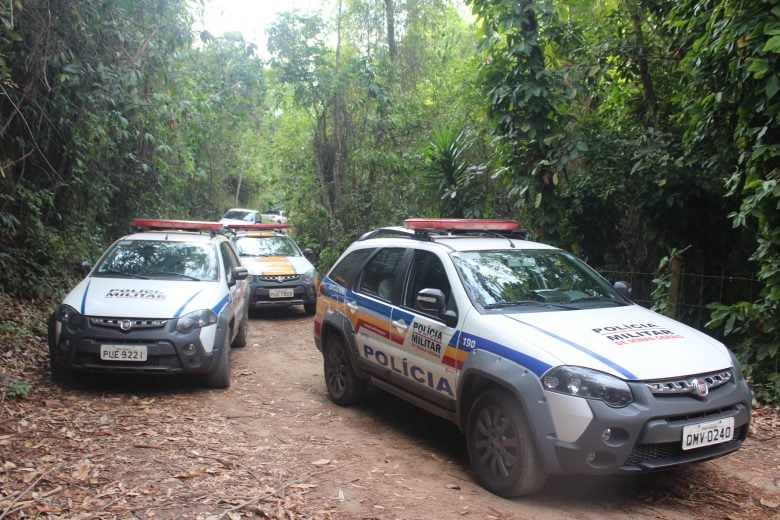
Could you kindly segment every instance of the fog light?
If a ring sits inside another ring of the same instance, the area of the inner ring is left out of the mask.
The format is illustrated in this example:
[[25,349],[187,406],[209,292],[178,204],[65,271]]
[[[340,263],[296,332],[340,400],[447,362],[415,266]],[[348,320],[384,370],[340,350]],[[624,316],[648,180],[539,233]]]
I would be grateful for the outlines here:
[[188,355],[189,355],[193,354],[196,350],[196,346],[194,344],[190,343],[191,344],[187,344],[183,349],[183,352]]
[[63,340],[60,344],[60,346],[61,350],[65,351],[69,351],[70,350],[72,345],[70,340]]
[[586,460],[588,464],[592,464],[596,459],[596,453],[594,452],[592,452],[587,455]]
[[604,443],[608,443],[612,435],[612,433],[611,428],[607,428],[602,434],[602,439]]

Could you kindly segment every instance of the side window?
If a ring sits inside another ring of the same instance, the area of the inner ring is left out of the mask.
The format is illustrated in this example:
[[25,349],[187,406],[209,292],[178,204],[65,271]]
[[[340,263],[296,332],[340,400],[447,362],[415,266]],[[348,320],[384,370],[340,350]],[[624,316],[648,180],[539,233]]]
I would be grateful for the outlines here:
[[409,308],[419,309],[416,304],[416,296],[419,291],[425,288],[440,289],[444,294],[448,309],[454,310],[454,306],[450,284],[445,270],[441,261],[434,253],[423,250],[415,250],[404,289],[403,305]]
[[387,248],[381,250],[370,259],[363,271],[358,290],[363,293],[390,301],[393,286],[395,278],[404,256],[405,248]]
[[226,274],[226,279],[228,284],[232,283],[232,268],[239,265],[239,261],[234,252],[233,248],[226,242],[222,242],[220,245],[223,267]]
[[373,251],[372,249],[359,249],[351,253],[341,260],[329,273],[329,277],[341,285],[345,287],[349,286],[360,268],[364,263],[366,259]]

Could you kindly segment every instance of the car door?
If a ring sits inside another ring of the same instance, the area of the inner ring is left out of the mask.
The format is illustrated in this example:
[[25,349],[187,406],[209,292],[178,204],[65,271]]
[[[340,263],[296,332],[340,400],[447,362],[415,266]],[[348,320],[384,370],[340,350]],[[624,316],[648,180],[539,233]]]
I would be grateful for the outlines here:
[[444,296],[444,303],[447,311],[454,318],[458,312],[447,273],[441,259],[433,252],[415,248],[408,259],[408,268],[402,281],[398,305],[393,308],[391,319],[391,336],[397,352],[396,356],[402,360],[400,374],[404,379],[408,390],[448,408],[453,408],[457,379],[462,363],[458,358],[457,347],[458,334],[456,328],[445,323],[440,311],[424,310],[418,301],[420,290],[440,290]]
[[374,255],[367,261],[355,283],[354,288],[345,295],[345,306],[354,330],[354,335],[359,357],[368,370],[385,379],[394,362],[392,347],[390,319],[392,314],[392,305],[391,300],[394,286],[402,265],[406,248],[389,247],[378,249]]
[[220,247],[223,265],[225,272],[227,288],[229,295],[228,301],[233,315],[239,317],[246,311],[247,299],[247,279],[237,280],[233,280],[233,268],[241,266],[240,261],[233,248],[227,241],[220,242]]

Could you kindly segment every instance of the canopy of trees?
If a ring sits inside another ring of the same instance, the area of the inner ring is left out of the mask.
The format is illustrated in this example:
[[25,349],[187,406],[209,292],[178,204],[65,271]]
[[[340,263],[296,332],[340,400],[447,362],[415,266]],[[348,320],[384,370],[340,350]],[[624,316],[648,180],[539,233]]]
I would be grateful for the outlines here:
[[[96,258],[108,242],[126,233],[133,216],[217,219],[228,206],[287,209],[300,242],[320,251],[320,270],[326,269],[349,242],[373,226],[396,225],[407,216],[517,217],[539,238],[574,251],[598,268],[651,272],[672,252],[684,250],[686,270],[758,278],[762,289],[755,301],[712,302],[712,326],[729,335],[764,398],[777,400],[780,333],[780,208],[778,110],[780,106],[780,7],[775,0],[553,0],[409,0],[333,0],[327,14],[283,12],[268,30],[268,48],[263,53],[239,34],[214,35],[192,30],[198,14],[186,0],[12,0],[0,3],[0,281],[3,295],[52,302],[68,285],[74,261]],[[474,22],[461,16],[470,9]]]

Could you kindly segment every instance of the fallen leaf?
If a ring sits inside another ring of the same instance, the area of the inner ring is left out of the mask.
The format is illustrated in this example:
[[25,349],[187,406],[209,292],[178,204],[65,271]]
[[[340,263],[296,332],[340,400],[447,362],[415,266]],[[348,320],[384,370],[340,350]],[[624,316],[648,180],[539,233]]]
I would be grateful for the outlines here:
[[446,487],[448,489],[459,490],[461,489],[460,486],[459,486],[455,484],[447,484]]
[[311,463],[314,465],[317,466],[323,466],[331,463],[331,460],[329,459],[320,459]]
[[86,480],[89,476],[91,472],[92,468],[92,462],[88,459],[84,459],[78,463],[71,476],[77,480]]
[[779,502],[771,501],[762,498],[760,501],[761,505],[762,505],[769,508],[777,508],[780,504]]
[[197,469],[199,470],[195,470],[188,472],[180,473],[173,476],[176,478],[186,479],[193,478],[203,475],[206,471],[202,469]]

